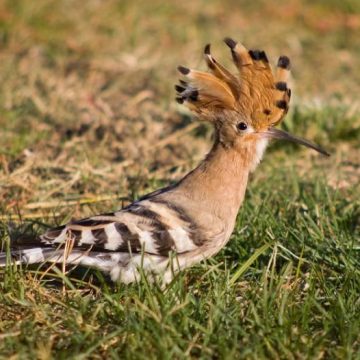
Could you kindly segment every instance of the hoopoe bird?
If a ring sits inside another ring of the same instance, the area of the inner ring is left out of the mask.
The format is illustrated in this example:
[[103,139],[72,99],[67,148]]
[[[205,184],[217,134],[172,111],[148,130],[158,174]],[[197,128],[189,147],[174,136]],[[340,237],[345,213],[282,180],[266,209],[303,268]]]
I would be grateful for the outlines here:
[[148,194],[120,210],[79,220],[48,230],[30,243],[19,239],[13,240],[10,260],[2,253],[0,260],[2,266],[10,262],[29,264],[45,262],[75,264],[99,269],[109,274],[112,280],[130,283],[140,278],[140,267],[144,273],[162,277],[163,281],[168,282],[176,272],[212,256],[225,246],[233,231],[239,209],[243,201],[249,176],[261,160],[270,139],[284,139],[309,147],[325,155],[329,154],[315,144],[276,128],[288,111],[291,92],[287,83],[290,70],[290,59],[284,55],[279,58],[275,75],[271,69],[265,51],[251,50],[227,37],[224,42],[230,48],[233,61],[238,70],[237,75],[230,72],[211,55],[210,45],[205,45],[204,56],[210,72],[204,72],[179,66],[178,69],[183,78],[176,87],[178,103],[185,105],[201,119],[213,124],[215,133],[213,146],[203,161],[177,183]]

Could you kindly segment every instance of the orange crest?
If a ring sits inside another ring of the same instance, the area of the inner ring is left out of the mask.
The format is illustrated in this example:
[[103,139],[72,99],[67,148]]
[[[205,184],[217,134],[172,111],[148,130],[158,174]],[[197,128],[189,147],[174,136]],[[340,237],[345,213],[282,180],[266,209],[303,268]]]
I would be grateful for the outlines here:
[[202,118],[214,122],[221,114],[229,111],[237,113],[248,120],[256,129],[273,126],[279,123],[288,111],[291,92],[287,85],[290,69],[290,59],[284,55],[279,58],[275,75],[273,74],[266,55],[264,51],[256,50],[248,50],[242,45],[227,37],[224,42],[230,47],[233,60],[239,71],[239,75],[234,75],[214,59],[210,52],[210,45],[206,45],[204,55],[210,72],[203,72],[186,68],[182,66],[178,67],[179,72],[185,77],[186,81],[180,80],[180,85],[175,86],[177,93],[177,101],[185,104]]

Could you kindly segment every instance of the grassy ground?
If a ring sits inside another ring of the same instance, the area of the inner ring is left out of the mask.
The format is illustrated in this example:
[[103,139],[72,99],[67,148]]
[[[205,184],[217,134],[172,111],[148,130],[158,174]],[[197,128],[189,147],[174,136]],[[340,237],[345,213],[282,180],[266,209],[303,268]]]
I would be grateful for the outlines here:
[[149,191],[180,178],[202,157],[209,147],[211,132],[207,126],[193,122],[187,112],[173,101],[177,64],[202,67],[201,50],[207,42],[213,42],[213,52],[230,65],[228,50],[221,43],[222,37],[231,36],[242,41],[249,47],[264,48],[272,59],[284,53],[292,58],[294,95],[291,111],[283,126],[298,134],[316,140],[332,153],[330,160],[290,144],[273,144],[253,177],[231,241],[215,258],[181,273],[165,291],[144,281],[130,286],[114,285],[97,273],[77,270],[65,277],[55,269],[47,275],[35,268],[0,270],[0,358],[132,358],[187,358],[360,359],[360,161],[360,106],[358,95],[360,88],[360,3],[356,0],[307,1],[289,0],[285,2],[253,1],[183,1],[178,4],[154,0],[150,2],[130,1],[46,1],[5,0],[0,3],[0,186],[1,245],[7,242],[6,224],[11,220],[40,230],[65,221],[116,208]]

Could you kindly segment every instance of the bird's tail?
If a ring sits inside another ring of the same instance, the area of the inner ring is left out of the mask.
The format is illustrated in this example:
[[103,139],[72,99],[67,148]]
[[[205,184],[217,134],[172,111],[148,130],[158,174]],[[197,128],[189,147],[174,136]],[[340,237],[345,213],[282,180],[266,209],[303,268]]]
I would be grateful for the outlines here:
[[7,246],[0,247],[0,268],[4,268],[8,265],[22,264],[26,265],[46,263],[64,263],[72,265],[79,265],[97,268],[103,271],[108,272],[116,265],[120,263],[124,260],[119,252],[112,254],[104,252],[93,251],[90,249],[73,248],[67,244],[57,244],[58,247],[44,245],[39,236],[34,233],[20,233],[9,226],[8,231],[10,242]]
[[154,275],[158,272],[164,272],[160,278],[165,284],[171,280],[174,269],[170,268],[165,272],[168,267],[169,259],[163,257],[137,254],[133,256],[131,254],[122,252],[103,252],[75,249],[70,251],[65,248],[55,248],[36,247],[20,250],[15,250],[5,253],[0,253],[0,271],[7,266],[24,264],[24,265],[48,263],[51,267],[53,263],[88,267],[99,270],[109,275],[113,281],[120,281],[124,283],[129,283],[137,281],[142,277],[139,271],[140,266],[146,271],[150,270],[150,274]]
[[126,261],[122,258],[127,254],[117,253],[108,253],[74,249],[69,251],[67,248],[57,248],[34,247],[32,248],[17,250],[12,250],[9,252],[4,252],[0,253],[0,268],[9,265],[18,265],[22,264],[26,265],[46,263],[65,263],[71,265],[78,265],[96,268],[105,272],[110,272],[115,265],[119,265]]
[[0,267],[4,267],[11,264],[33,264],[45,262],[57,255],[58,256],[62,255],[63,251],[54,249],[50,249],[38,247],[33,247],[35,248],[30,248],[18,250],[12,250],[5,252],[0,252]]
[[[9,230],[10,240],[10,245],[3,253],[0,247],[0,271],[9,265],[22,264],[26,265],[47,263],[54,264],[78,265],[97,269],[105,273],[109,274],[113,281],[120,281],[124,283],[128,283],[136,281],[141,278],[139,268],[152,274],[165,271],[168,268],[169,258],[152,254],[124,252],[114,252],[89,248],[85,249],[74,246],[74,242],[69,241],[63,244],[57,244],[57,247],[44,244],[39,236],[33,234],[29,235],[14,235]],[[164,275],[164,279],[171,278],[173,269],[169,268],[169,275]],[[168,280],[163,281],[168,282]]]

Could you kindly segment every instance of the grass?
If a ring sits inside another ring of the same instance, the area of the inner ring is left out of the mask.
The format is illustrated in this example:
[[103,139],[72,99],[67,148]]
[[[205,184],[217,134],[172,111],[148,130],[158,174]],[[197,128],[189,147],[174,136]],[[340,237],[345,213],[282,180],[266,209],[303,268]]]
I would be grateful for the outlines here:
[[199,161],[210,145],[211,131],[207,125],[193,123],[188,112],[173,102],[176,65],[201,66],[201,48],[211,40],[216,56],[229,63],[229,55],[220,42],[224,36],[234,36],[250,46],[264,48],[272,59],[284,52],[293,59],[294,97],[292,109],[283,126],[294,133],[316,140],[332,153],[331,159],[327,159],[289,144],[275,143],[268,150],[264,160],[252,177],[231,241],[216,257],[183,272],[165,289],[144,279],[132,285],[113,284],[99,272],[76,269],[65,276],[56,268],[44,275],[44,269],[12,267],[0,271],[0,358],[136,358],[304,359],[360,359],[360,229],[359,148],[360,122],[358,97],[360,54],[360,14],[357,0],[305,2],[290,0],[283,4],[261,1],[184,1],[176,5],[156,0],[144,3],[127,1],[89,2],[82,6],[71,0],[60,2],[40,0],[35,3],[19,0],[0,3],[0,136],[0,246],[6,249],[8,220],[39,230],[65,221],[116,208],[147,192],[177,180]]

